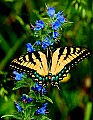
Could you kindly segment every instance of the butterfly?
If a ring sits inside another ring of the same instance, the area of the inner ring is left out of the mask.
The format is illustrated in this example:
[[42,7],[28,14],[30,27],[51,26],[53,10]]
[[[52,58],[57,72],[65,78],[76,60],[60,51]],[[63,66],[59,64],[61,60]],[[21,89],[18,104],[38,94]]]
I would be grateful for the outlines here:
[[47,48],[47,50],[43,51],[38,51],[30,52],[24,55],[21,55],[20,57],[13,60],[10,65],[10,68],[19,72],[24,72],[30,75],[34,80],[38,81],[38,83],[43,85],[49,83],[51,83],[53,85],[58,85],[61,80],[65,77],[66,77],[69,71],[73,66],[81,61],[91,55],[90,51],[89,51],[85,48],[78,47],[72,46],[68,46],[66,47],[61,47],[54,50],[51,50],[51,48]]

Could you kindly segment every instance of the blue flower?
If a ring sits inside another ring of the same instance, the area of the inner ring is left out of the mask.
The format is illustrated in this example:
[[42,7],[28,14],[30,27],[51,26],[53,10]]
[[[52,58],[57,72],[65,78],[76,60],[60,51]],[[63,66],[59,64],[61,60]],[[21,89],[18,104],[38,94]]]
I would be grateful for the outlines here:
[[13,73],[15,76],[15,80],[21,80],[24,75],[24,73],[18,73],[17,71],[13,71]]
[[34,29],[35,30],[42,30],[40,29],[44,28],[44,22],[41,20],[36,20],[36,25]]
[[42,107],[36,110],[35,113],[38,115],[42,114],[42,115],[46,114],[47,109],[46,111],[47,105],[49,103],[46,103],[42,105]]
[[54,7],[48,7],[47,14],[51,17],[53,17],[55,13],[55,11]]
[[64,23],[65,21],[65,19],[63,13],[59,11],[56,15],[57,20],[61,23]]
[[21,98],[25,103],[27,102],[26,95],[24,93]]
[[41,44],[41,41],[39,40],[35,42],[35,46],[36,44],[37,46]]
[[46,93],[46,89],[43,87],[41,90],[41,94],[45,94]]
[[49,39],[49,37],[45,37],[44,41],[42,43],[42,47],[44,50],[49,46],[54,44],[54,41]]
[[34,87],[31,88],[32,90],[40,93],[43,94],[46,92],[46,89],[42,86],[37,83],[36,83]]
[[15,107],[17,108],[18,112],[22,112],[23,108],[15,101],[14,104],[15,102]]
[[28,103],[32,102],[34,100],[32,98],[28,97],[27,100]]
[[44,114],[45,114],[46,110],[43,106],[42,108],[36,110],[35,112],[37,115]]
[[53,38],[55,38],[59,36],[59,33],[55,31],[53,33]]
[[52,25],[52,29],[54,30],[58,30],[58,29],[61,25],[59,21],[55,21],[57,22],[53,22]]
[[50,41],[43,41],[42,43],[42,47],[44,50],[50,45]]
[[56,18],[59,18],[60,16],[60,15],[64,14],[60,11],[56,14]]
[[42,106],[46,108],[48,104],[49,103],[44,103]]
[[27,43],[26,46],[27,52],[33,52],[34,50],[33,45],[32,47],[31,43]]
[[32,102],[34,100],[28,96],[29,95],[23,94],[21,98],[23,101],[23,102],[28,103]]

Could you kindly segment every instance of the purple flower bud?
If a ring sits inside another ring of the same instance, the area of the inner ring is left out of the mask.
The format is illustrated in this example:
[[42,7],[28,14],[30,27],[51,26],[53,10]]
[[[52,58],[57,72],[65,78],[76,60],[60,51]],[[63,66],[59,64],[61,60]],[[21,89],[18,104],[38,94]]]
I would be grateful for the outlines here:
[[30,23],[30,29],[34,29],[36,27]]
[[21,98],[25,104],[27,102],[26,95],[27,94],[23,94],[21,97]]
[[34,100],[32,98],[28,97],[27,100],[28,103],[32,102]]

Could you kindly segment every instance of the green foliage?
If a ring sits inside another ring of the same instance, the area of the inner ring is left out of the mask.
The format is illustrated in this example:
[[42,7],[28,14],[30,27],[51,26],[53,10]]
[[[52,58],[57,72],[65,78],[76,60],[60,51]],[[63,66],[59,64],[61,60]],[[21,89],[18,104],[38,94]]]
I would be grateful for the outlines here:
[[[23,79],[18,81],[16,81],[15,85],[16,86],[12,89],[15,90],[22,88],[26,89],[29,88],[29,94],[28,92],[29,97],[31,97],[33,101],[28,103],[25,102],[19,99],[18,105],[19,104],[22,108],[23,110],[21,112],[17,112],[16,109],[13,115],[8,115],[10,114],[6,115],[3,115],[2,118],[6,117],[15,118],[19,120],[25,120],[36,119],[43,120],[41,119],[51,120],[46,116],[48,115],[35,115],[35,111],[37,110],[39,104],[40,105],[41,105],[47,101],[48,102],[53,103],[51,99],[48,97],[39,93],[38,91],[38,93],[34,91],[31,89],[35,84],[32,79],[27,77],[27,75],[24,75]],[[4,104],[3,104],[4,106],[6,105]]]
[[26,75],[22,77],[24,78],[23,79],[15,83],[15,87],[12,89],[14,90],[18,89],[22,87],[25,87],[32,88],[30,87],[34,85],[31,79],[32,78],[27,78],[27,75]]

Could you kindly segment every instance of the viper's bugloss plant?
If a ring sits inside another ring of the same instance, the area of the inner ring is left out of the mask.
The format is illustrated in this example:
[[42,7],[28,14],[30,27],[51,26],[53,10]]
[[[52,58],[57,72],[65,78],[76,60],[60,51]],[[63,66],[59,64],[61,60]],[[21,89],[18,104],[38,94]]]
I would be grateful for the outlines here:
[[27,95],[25,94],[24,93],[21,97],[22,101],[25,103],[29,103],[33,101],[33,99]]
[[26,46],[27,53],[28,52],[33,52],[34,50],[33,45],[32,47],[31,43],[27,43]]
[[[18,73],[17,71],[13,71],[14,75],[15,85],[16,86],[12,89],[15,90],[22,88],[27,89],[28,87],[29,91],[28,94],[25,93],[21,95],[20,99],[14,101],[15,109],[14,115],[11,116],[10,114],[10,116],[19,120],[19,119],[24,120],[38,120],[36,119],[40,120],[44,119],[49,120],[48,116],[47,118],[48,110],[48,103],[53,103],[51,99],[50,98],[46,96],[47,90],[46,88],[41,85],[38,84],[38,82],[34,82],[34,80],[33,80],[25,74],[23,73]],[[9,115],[5,115],[5,117],[8,116],[9,118]],[[4,117],[3,115],[2,117]]]
[[39,108],[34,112],[38,115],[42,114],[41,115],[47,114],[47,107],[48,103],[44,103],[41,108]]
[[45,94],[46,93],[46,89],[41,85],[40,86],[37,82],[34,87],[33,85],[32,89],[31,87],[32,90],[42,94]]
[[[33,78],[28,77],[25,73],[26,72],[20,72],[20,73],[14,70],[13,73],[14,74],[13,77],[15,81],[15,87],[12,89],[14,90],[22,88],[24,88],[24,90],[28,88],[29,90],[28,94],[26,93],[22,94],[19,100],[17,100],[14,102],[15,106],[15,112],[13,116],[12,117],[17,119],[26,120],[50,120],[47,115],[48,115],[49,112],[48,103],[53,103],[51,99],[50,98],[46,96],[47,90],[47,86],[46,88],[42,85],[41,85],[37,82],[34,81]],[[59,32],[63,25],[66,21],[63,12],[58,11],[60,12],[56,13],[55,11],[55,8],[53,7],[48,7],[47,10],[47,18],[42,18],[42,20],[36,20],[35,25],[30,24],[31,31],[33,32],[33,36],[37,39],[36,40],[32,46],[32,43],[27,43],[26,46],[26,50],[29,54],[30,53],[34,51],[39,49],[43,49],[44,50],[48,48],[46,47],[53,46],[56,41],[57,43],[57,38],[59,37],[60,33],[61,32]]]
[[23,71],[22,73],[20,73],[16,72],[18,71],[13,71],[14,76],[15,80],[21,80],[24,75]]
[[22,112],[23,110],[23,109],[16,101],[14,102],[15,106],[16,107],[18,112]]
[[47,18],[42,18],[42,20],[36,20],[35,25],[30,24],[30,27],[33,33],[33,36],[36,37],[36,41],[37,40],[33,45],[33,47],[37,49],[37,48],[41,49],[42,47],[44,50],[49,46],[53,46],[54,44],[54,43],[58,42],[58,37],[60,37],[60,29],[61,31],[64,25],[64,23],[65,23],[67,22],[65,17],[64,16],[63,12],[59,11],[58,13],[55,12],[55,8],[53,7],[47,7]]

